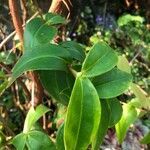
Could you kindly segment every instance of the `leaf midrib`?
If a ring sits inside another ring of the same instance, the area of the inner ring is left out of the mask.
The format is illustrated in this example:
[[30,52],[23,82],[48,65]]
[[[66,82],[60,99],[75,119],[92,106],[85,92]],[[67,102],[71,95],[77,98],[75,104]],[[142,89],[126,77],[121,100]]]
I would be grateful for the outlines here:
[[41,58],[41,59],[44,58],[56,58],[61,60],[65,62],[65,60],[59,57],[55,56],[50,56],[44,55],[46,56],[41,56],[34,58],[30,59],[24,63],[22,65],[15,70],[15,67],[13,70],[14,73],[14,69],[16,73],[17,72],[19,71],[17,70],[21,70],[19,69],[25,66],[25,65],[33,61]]
[[121,78],[116,80],[110,81],[100,84],[98,84],[98,83],[93,85],[98,86],[102,86],[106,84],[106,85],[109,84],[114,83],[112,82],[117,82],[123,80],[129,79],[130,80],[129,78],[125,77],[123,78]]
[[[41,28],[45,25],[47,25],[47,22],[45,22],[42,20],[43,21],[43,25],[41,25],[35,33],[34,32],[33,39],[35,39],[35,37]],[[31,44],[31,48],[35,46],[32,45],[34,44],[34,40],[32,40]]]
[[[96,60],[95,63],[94,63],[90,65],[89,68],[88,68],[84,70],[84,65],[83,65],[83,71],[87,72],[88,71],[93,67],[100,61],[100,59],[102,59],[103,57],[107,56],[108,53],[111,52],[108,49],[107,52],[104,55]],[[87,59],[86,59],[84,64],[86,63],[87,60],[89,58],[87,57]],[[90,55],[87,55],[90,56]],[[90,53],[89,54],[90,54]]]
[[[80,118],[79,123],[80,125],[82,120],[82,116],[83,102],[83,85],[82,87],[83,83],[81,81],[80,76],[79,78],[81,87],[82,95],[81,109]],[[77,142],[79,138],[79,133],[81,126],[79,126],[77,133],[77,140],[76,141],[74,150],[76,150],[76,145],[77,147],[78,142]]]

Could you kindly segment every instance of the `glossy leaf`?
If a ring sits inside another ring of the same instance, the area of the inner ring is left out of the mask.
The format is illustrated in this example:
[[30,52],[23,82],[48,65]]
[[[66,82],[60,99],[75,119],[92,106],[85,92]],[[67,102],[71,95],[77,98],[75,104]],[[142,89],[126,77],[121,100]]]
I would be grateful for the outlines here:
[[48,136],[48,135],[40,131],[30,131],[27,135],[26,144],[28,149],[31,150],[56,150],[56,148],[54,144]]
[[26,141],[27,135],[23,133],[21,133],[19,134],[13,138],[12,143],[15,147],[16,149],[17,150],[24,150],[26,143]]
[[64,131],[65,147],[66,150],[82,150],[87,149],[88,145],[91,143],[96,134],[98,128],[100,117],[100,103],[98,95],[94,87],[90,81],[90,80],[85,77],[79,76],[78,76],[75,82],[74,86],[69,103],[66,120],[65,123]]
[[92,81],[97,91],[100,98],[112,98],[117,96],[121,94],[126,90],[127,90],[132,81],[132,75],[122,71],[116,68],[115,68],[110,71],[94,78]]
[[113,50],[113,49],[106,44],[102,42],[99,42],[93,46],[89,52],[83,64],[82,68],[82,72],[85,76],[90,77],[92,77],[100,75],[110,70],[116,66],[118,59],[117,55]]
[[122,106],[117,98],[113,98],[115,99],[111,99],[107,100],[110,110],[110,114],[109,127],[111,127],[118,123],[122,116],[122,110],[123,112],[122,107]]
[[135,108],[136,107],[131,106],[133,105],[128,104],[124,104],[123,107],[123,113],[121,119],[116,125],[115,127],[116,129],[117,136],[119,143],[122,143],[125,137],[127,131],[131,124],[135,123],[134,122],[137,118],[137,112]]
[[123,55],[124,56],[119,56],[118,59],[117,68],[120,70],[124,71],[128,73],[131,73],[131,68],[129,63],[126,57]]
[[75,80],[71,73],[67,73],[62,71],[41,71],[39,72],[40,78],[40,79],[44,87],[54,99],[63,104],[66,105],[68,104],[71,93],[73,87],[74,81]]
[[101,104],[101,117],[99,127],[96,135],[94,140],[93,141],[92,145],[93,149],[94,150],[98,150],[100,146],[102,143],[107,131],[109,124],[110,119],[110,115],[111,111],[110,113],[110,108],[107,101],[105,100],[100,100]]
[[140,142],[143,144],[149,144],[150,142],[150,132],[147,134],[146,134]]
[[85,57],[85,55],[84,48],[77,43],[73,41],[66,41],[61,43],[60,43],[62,47],[66,48],[72,57],[73,58],[82,62],[84,61]]
[[37,120],[39,120],[43,115],[49,111],[49,109],[43,105],[40,105],[36,107],[38,108],[34,109],[32,106],[30,109],[26,117],[24,125],[23,133],[26,133],[30,131],[30,130]]
[[57,29],[54,27],[48,25],[48,22],[45,21],[41,18],[34,18],[36,19],[32,19],[29,23],[28,22],[25,28],[24,35],[24,47],[25,51],[32,50],[32,48],[33,48],[37,46],[39,46],[43,44],[50,43],[50,42],[55,36],[57,32]]
[[23,73],[30,70],[61,70],[66,71],[67,69],[66,65],[66,61],[69,57],[70,59],[70,54],[66,50],[61,47],[57,45],[52,44],[48,44],[35,48],[31,51],[26,51],[22,57],[19,60],[13,69],[12,76],[10,80],[10,81],[9,85],[13,83],[16,79],[17,78]]
[[18,150],[23,150],[27,148],[30,150],[56,150],[56,148],[54,144],[48,136],[44,133],[40,131],[32,130],[34,131],[29,131],[29,132],[25,134],[26,133],[21,133],[16,136],[12,141],[12,143],[15,147]]
[[56,141],[56,146],[57,150],[65,150],[64,141],[64,124],[62,124],[59,128],[57,132]]
[[57,14],[51,13],[47,13],[44,17],[48,24],[50,25],[54,25],[61,24],[65,23],[65,18]]

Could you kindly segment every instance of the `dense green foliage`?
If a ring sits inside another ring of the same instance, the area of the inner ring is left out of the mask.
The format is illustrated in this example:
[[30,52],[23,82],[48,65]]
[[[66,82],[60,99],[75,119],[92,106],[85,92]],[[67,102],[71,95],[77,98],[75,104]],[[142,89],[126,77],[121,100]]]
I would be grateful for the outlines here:
[[[18,94],[21,98],[20,102],[16,102],[18,110],[13,112],[10,121],[10,125],[6,125],[4,120],[5,114],[1,109],[2,114],[0,118],[0,146],[3,150],[6,147],[19,150],[46,150],[50,149],[55,150],[88,150],[86,149],[98,150],[103,142],[108,131],[115,128],[118,143],[122,144],[130,127],[140,118],[144,116],[148,122],[147,114],[150,109],[150,98],[148,95],[149,82],[146,82],[147,79],[137,66],[140,62],[134,63],[135,60],[141,52],[145,62],[148,62],[150,55],[150,50],[149,33],[144,33],[148,30],[144,24],[144,18],[140,16],[136,16],[128,14],[120,16],[117,21],[117,27],[113,28],[106,28],[99,23],[95,29],[95,33],[89,37],[90,40],[88,45],[83,45],[78,42],[78,36],[83,32],[82,28],[85,24],[81,23],[78,29],[77,29],[76,41],[69,40],[61,42],[56,42],[55,39],[59,32],[59,26],[66,24],[66,20],[61,16],[49,12],[45,15],[36,17],[26,24],[24,32],[24,50],[22,56],[4,53],[0,54],[0,62],[4,62],[4,64],[10,65],[16,63],[11,72],[7,78],[3,69],[0,70],[0,91],[3,105],[8,109],[13,110],[14,105],[12,101],[13,95],[9,93],[10,87],[17,86]],[[27,80],[24,76],[29,71],[35,71],[38,75],[41,83],[48,98],[44,97],[42,103],[35,108],[32,105],[34,98],[29,102],[23,92],[22,87],[16,84],[22,77],[24,82]],[[150,132],[148,131],[144,138],[139,140],[142,144],[146,144],[150,143]],[[48,133],[42,125],[42,118],[46,118],[51,130]],[[27,113],[24,113],[22,106],[25,103],[32,103]],[[10,127],[17,128],[12,133]],[[136,54],[130,51],[136,48]],[[10,137],[7,140],[7,131]],[[129,62],[123,53],[127,55]],[[145,91],[140,86],[144,86]],[[123,52],[120,52],[123,46]],[[85,18],[83,17],[83,23]]]

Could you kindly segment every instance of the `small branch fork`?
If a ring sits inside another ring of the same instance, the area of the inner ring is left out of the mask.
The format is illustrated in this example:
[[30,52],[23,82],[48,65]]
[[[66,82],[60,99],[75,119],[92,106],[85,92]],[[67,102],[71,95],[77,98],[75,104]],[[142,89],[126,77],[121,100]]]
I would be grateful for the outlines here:
[[[18,12],[17,5],[16,1],[12,0],[9,0],[9,6],[11,14],[11,15],[15,29],[17,34],[18,34],[20,41],[22,44],[23,46],[23,31],[22,22]],[[43,95],[44,91],[43,93],[43,88],[39,80],[38,75],[36,72],[33,72],[29,74],[34,83],[35,87],[34,88],[35,93],[34,96],[34,104],[32,103],[34,107],[35,107],[42,102]],[[25,7],[25,2],[24,5]]]
[[[69,18],[71,13],[71,9],[69,8],[73,7],[73,6],[70,0],[53,0],[51,6],[49,10],[49,12],[60,14],[62,14],[66,15],[66,11],[67,10],[68,11],[67,14],[67,20]],[[64,5],[65,7],[64,9]],[[65,11],[65,8],[66,8],[66,9]]]

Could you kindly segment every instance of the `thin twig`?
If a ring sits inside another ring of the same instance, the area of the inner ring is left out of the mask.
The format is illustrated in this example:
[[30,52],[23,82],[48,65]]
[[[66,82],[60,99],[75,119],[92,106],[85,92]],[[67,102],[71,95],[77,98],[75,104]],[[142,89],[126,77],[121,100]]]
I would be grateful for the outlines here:
[[23,89],[28,101],[32,100],[31,99],[31,95],[29,91],[24,83],[25,82],[21,82],[23,81],[19,78],[17,80]]
[[0,122],[2,122],[2,123],[11,136],[15,136],[15,133],[11,130],[7,124],[8,123],[4,120],[5,119],[0,116]]
[[[21,85],[28,100],[32,99],[31,98],[30,92],[29,91],[24,83],[25,82],[21,82],[23,81],[19,78],[17,80],[20,84]],[[11,74],[10,68],[3,63],[1,61],[0,66],[1,67],[9,74]]]
[[131,65],[137,57],[138,57],[141,52],[140,49],[135,56],[134,56],[130,62]]
[[[0,44],[0,51],[4,45],[10,40],[13,38],[14,35],[15,37],[16,31],[14,31],[8,35]],[[27,20],[27,23],[40,14],[38,13],[40,12],[36,12],[31,18]],[[24,27],[26,25],[24,24],[21,26]]]
[[2,48],[9,40],[13,38],[13,37],[16,33],[16,31],[14,31],[6,37],[0,44],[0,49],[2,49]]
[[25,24],[27,16],[26,2],[26,0],[20,0],[21,4],[22,12],[23,10],[22,16],[23,24]]
[[13,100],[15,101],[13,101],[16,107],[20,109],[23,113],[25,116],[26,114],[26,113],[23,107],[20,102],[19,97],[18,88],[17,84],[14,83],[11,88],[13,93],[13,98],[14,96]]

